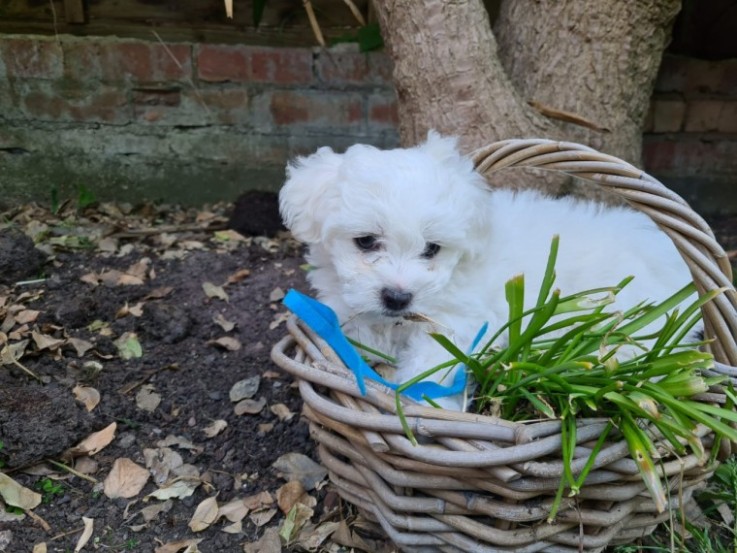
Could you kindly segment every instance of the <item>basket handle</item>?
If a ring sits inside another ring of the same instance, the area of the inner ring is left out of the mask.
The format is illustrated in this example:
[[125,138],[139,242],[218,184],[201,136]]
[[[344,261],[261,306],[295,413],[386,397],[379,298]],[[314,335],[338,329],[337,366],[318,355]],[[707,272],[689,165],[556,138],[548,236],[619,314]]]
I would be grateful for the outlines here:
[[685,200],[651,176],[619,158],[601,153],[581,144],[540,139],[513,139],[493,143],[473,151],[472,156],[477,171],[486,177],[502,169],[527,167],[559,172],[594,183],[623,199],[633,208],[646,214],[669,236],[688,266],[699,293],[723,287],[727,290],[702,307],[706,337],[715,339],[709,346],[717,362],[737,366],[737,294],[732,282],[732,271],[728,256],[716,240],[708,224],[692,210]]

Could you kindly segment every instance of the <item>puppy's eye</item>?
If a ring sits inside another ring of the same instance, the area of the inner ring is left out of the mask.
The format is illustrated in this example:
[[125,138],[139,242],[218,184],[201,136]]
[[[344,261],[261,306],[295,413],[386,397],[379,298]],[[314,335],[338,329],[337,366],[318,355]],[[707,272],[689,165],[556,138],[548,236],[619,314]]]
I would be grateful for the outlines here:
[[354,238],[353,240],[358,249],[368,252],[378,250],[380,245],[376,237],[371,235],[367,235]]
[[432,243],[427,243],[425,248],[421,255],[422,258],[431,259],[437,255],[441,248],[440,244]]

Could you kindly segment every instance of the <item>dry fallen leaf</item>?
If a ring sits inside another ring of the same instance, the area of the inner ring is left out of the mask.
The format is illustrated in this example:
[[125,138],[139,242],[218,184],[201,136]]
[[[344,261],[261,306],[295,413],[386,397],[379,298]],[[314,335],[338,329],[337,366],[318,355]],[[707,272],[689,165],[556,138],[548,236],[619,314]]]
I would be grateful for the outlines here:
[[76,352],[78,357],[82,357],[88,351],[95,346],[90,342],[82,339],[76,338],[68,338],[67,343],[73,347]]
[[263,509],[265,507],[273,505],[275,500],[270,493],[266,491],[263,491],[259,493],[252,496],[247,497],[242,500],[245,506],[251,511],[259,509]]
[[161,503],[156,503],[143,508],[136,514],[140,513],[142,516],[145,522],[149,522],[157,518],[159,514],[167,512],[173,507],[174,503],[170,500],[167,500]]
[[229,391],[229,397],[231,402],[238,402],[244,399],[252,398],[258,390],[260,383],[260,377],[258,375],[236,382]]
[[94,388],[78,385],[72,390],[75,397],[75,399],[84,405],[88,412],[92,411],[100,402],[100,392]]
[[242,281],[250,275],[250,270],[246,269],[241,269],[227,277],[227,284],[233,284]]
[[161,299],[167,297],[173,291],[173,287],[160,287],[153,290],[148,294],[144,298],[144,300],[155,299]]
[[141,317],[143,314],[143,308],[145,304],[144,302],[139,302],[132,306],[129,306],[127,302],[126,302],[123,307],[119,309],[116,313],[115,318],[117,319],[125,317],[129,315],[136,317]]
[[65,339],[58,339],[48,335],[40,333],[34,330],[35,331],[30,332],[34,342],[39,350],[47,349],[51,351],[56,350],[65,343]]
[[13,315],[15,319],[18,324],[28,324],[36,321],[40,313],[41,312],[37,310],[25,309]]
[[272,509],[258,510],[260,511],[253,512],[249,515],[249,519],[257,526],[259,527],[263,526],[269,522],[278,513],[277,509],[273,508]]
[[270,411],[279,418],[280,421],[288,421],[294,417],[295,413],[290,411],[286,405],[282,403],[278,403],[270,406]]
[[326,469],[305,455],[293,452],[282,455],[272,465],[281,475],[287,481],[299,480],[306,490],[313,490],[327,475]]
[[167,481],[171,473],[183,466],[183,460],[180,454],[168,447],[163,447],[159,448],[144,448],[143,453],[146,466],[152,474],[154,481],[157,485],[162,485]]
[[251,415],[260,413],[266,405],[266,400],[264,397],[260,397],[258,400],[248,399],[244,399],[237,403],[234,407],[234,413],[239,416],[246,414],[251,414]]
[[201,453],[203,449],[201,446],[197,446],[187,439],[182,436],[168,435],[162,440],[160,440],[155,444],[159,447],[166,447],[175,446],[184,449],[190,450],[197,453]]
[[229,321],[219,312],[212,320],[218,325],[226,332],[230,332],[235,328],[236,324],[233,322]]
[[32,550],[32,553],[47,553],[48,549],[47,550],[47,545],[44,541],[39,543],[35,544]]
[[272,527],[265,530],[263,536],[256,542],[244,544],[243,549],[244,553],[281,553],[282,549],[281,542],[277,529]]
[[222,527],[220,531],[231,534],[241,534],[243,531],[243,525],[242,521],[238,521]]
[[145,257],[129,267],[126,271],[126,274],[137,278],[143,281],[146,279],[149,268],[151,264],[151,258]]
[[204,434],[209,438],[213,438],[225,429],[228,425],[227,421],[220,419],[214,421],[209,425],[203,429]]
[[197,546],[203,539],[186,539],[184,540],[179,540],[174,542],[170,542],[155,548],[153,553],[178,553],[183,550],[185,550],[190,553],[194,553],[198,551]]
[[16,482],[4,473],[0,472],[0,496],[7,505],[20,508],[26,511],[34,508],[40,504],[42,499],[41,495],[29,489],[24,487]]
[[286,483],[277,490],[276,495],[277,503],[281,511],[285,514],[291,511],[294,506],[299,503],[312,507],[310,504],[316,501],[308,495],[302,485],[297,479]]
[[76,457],[82,455],[94,455],[112,442],[114,438],[117,427],[117,423],[114,422],[103,429],[90,435],[79,443],[78,445],[64,452],[66,457]]
[[154,386],[150,384],[147,384],[140,387],[140,388],[136,395],[136,404],[138,408],[148,412],[153,412],[159,405],[161,401],[161,395],[154,391]]
[[84,529],[78,540],[74,550],[75,553],[81,551],[88,542],[92,535],[94,530],[94,519],[85,517],[83,515],[82,520],[84,525]]
[[222,286],[217,286],[210,282],[203,282],[202,286],[203,290],[208,298],[217,298],[226,302],[230,301],[228,295],[225,291]]
[[270,292],[269,299],[270,302],[276,302],[282,300],[285,296],[284,290],[279,287],[277,287]]
[[218,514],[218,506],[215,495],[204,499],[197,507],[193,515],[188,524],[189,528],[194,532],[199,532],[204,530],[216,521]]
[[149,472],[145,468],[141,467],[128,458],[118,458],[114,462],[111,470],[104,482],[104,494],[108,497],[112,499],[120,497],[129,498],[136,496],[142,490],[149,478]]
[[206,342],[210,345],[215,345],[223,348],[229,351],[239,351],[242,347],[240,341],[232,337],[227,336],[216,339]]
[[219,507],[217,518],[225,517],[229,522],[241,522],[249,512],[249,508],[247,507],[242,499],[235,499]]
[[82,474],[91,475],[97,472],[99,465],[95,460],[89,457],[83,456],[75,460],[74,466],[74,470]]
[[333,534],[339,527],[339,522],[324,522],[316,527],[309,525],[304,527],[295,541],[295,545],[299,546],[302,550],[309,551],[318,551],[325,540]]
[[311,519],[314,514],[314,510],[300,503],[296,503],[293,507],[287,514],[279,530],[279,534],[285,543],[290,543],[295,540],[303,526]]
[[175,498],[182,499],[192,495],[201,482],[199,479],[178,479],[168,485],[158,489],[146,496],[147,497],[153,497],[160,500],[166,500]]

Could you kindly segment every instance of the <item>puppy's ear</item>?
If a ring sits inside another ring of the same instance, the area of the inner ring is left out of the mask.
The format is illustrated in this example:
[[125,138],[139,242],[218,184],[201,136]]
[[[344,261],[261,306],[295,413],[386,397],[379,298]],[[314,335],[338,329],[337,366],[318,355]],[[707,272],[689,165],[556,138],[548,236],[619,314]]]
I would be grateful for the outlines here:
[[463,157],[458,149],[458,139],[455,137],[444,137],[434,130],[429,130],[426,142],[418,147],[442,162],[462,159]]
[[285,224],[292,232],[295,238],[305,243],[314,243],[320,240],[322,225],[329,210],[328,206],[334,204],[331,200],[337,196],[337,181],[338,171],[342,163],[342,154],[336,154],[330,147],[323,147],[310,156],[298,158],[286,166],[287,179],[279,195],[280,211]]

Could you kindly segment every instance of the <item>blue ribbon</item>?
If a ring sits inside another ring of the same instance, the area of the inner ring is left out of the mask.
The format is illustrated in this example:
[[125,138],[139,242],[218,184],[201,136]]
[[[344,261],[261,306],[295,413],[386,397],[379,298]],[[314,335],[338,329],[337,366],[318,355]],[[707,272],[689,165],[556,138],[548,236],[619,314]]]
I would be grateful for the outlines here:
[[[366,394],[366,389],[364,379],[369,378],[395,390],[401,385],[387,381],[368,365],[341,331],[338,319],[334,311],[324,304],[291,288],[283,300],[283,304],[298,317],[328,344],[340,358],[347,367],[351,369],[355,376],[362,396]],[[456,373],[451,386],[444,386],[438,383],[430,381],[422,381],[409,386],[403,393],[414,400],[419,401],[425,397],[432,399],[460,394],[465,390],[467,377],[465,366],[461,366]],[[473,341],[469,353],[475,349],[488,328],[488,324],[484,323]]]

